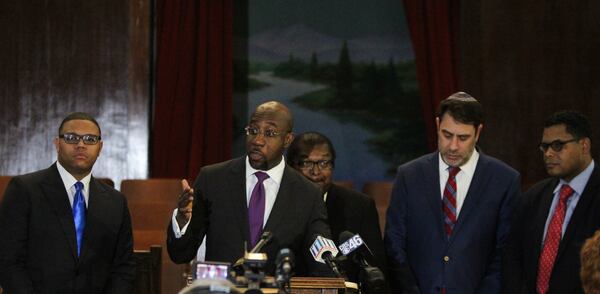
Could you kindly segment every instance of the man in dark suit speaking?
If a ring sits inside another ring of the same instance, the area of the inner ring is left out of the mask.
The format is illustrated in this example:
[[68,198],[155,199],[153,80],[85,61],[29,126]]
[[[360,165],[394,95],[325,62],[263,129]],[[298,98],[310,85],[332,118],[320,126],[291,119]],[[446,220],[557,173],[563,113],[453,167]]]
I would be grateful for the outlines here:
[[47,169],[13,178],[6,189],[4,199],[0,209],[0,283],[6,294],[21,293],[65,293],[69,294],[132,293],[135,270],[131,223],[127,202],[122,194],[91,176],[91,170],[102,148],[100,127],[94,118],[84,113],[72,113],[63,120],[59,128],[59,135],[54,141],[58,156],[57,162]]
[[475,148],[483,127],[482,107],[477,100],[465,93],[459,91],[441,102],[436,120],[438,139],[438,151],[399,166],[387,215],[385,234],[386,249],[390,258],[392,285],[402,287],[402,293],[456,294],[481,293],[501,293],[501,254],[509,228],[513,205],[519,194],[520,178],[518,172],[496,159],[485,155]]
[[296,255],[296,275],[321,275],[331,273],[325,266],[314,261],[309,251],[310,246],[318,234],[330,239],[330,231],[326,221],[326,211],[317,188],[285,163],[283,153],[293,139],[292,129],[293,123],[292,114],[286,106],[278,102],[268,102],[258,106],[252,115],[246,130],[246,156],[202,168],[192,188],[188,186],[186,181],[182,180],[183,192],[178,201],[178,207],[167,230],[167,246],[170,257],[174,262],[181,263],[188,262],[194,258],[205,235],[206,237],[206,260],[211,261],[234,262],[244,255],[245,243],[249,249],[255,246],[262,232],[268,231],[273,234],[273,239],[261,250],[268,254],[267,272],[274,273],[273,260],[281,248],[290,248]]
[[517,211],[513,228],[510,235],[506,253],[507,265],[505,269],[505,293],[584,293],[579,275],[580,265],[580,250],[585,240],[593,235],[596,230],[600,229],[600,171],[591,156],[591,127],[587,119],[579,113],[572,111],[562,111],[554,114],[545,122],[542,139],[539,145],[547,172],[551,177],[534,185],[525,193]]
[[[320,188],[323,199],[326,204],[329,224],[334,238],[338,238],[342,232],[347,231],[360,235],[376,258],[371,264],[385,271],[385,252],[380,232],[377,212],[373,198],[353,190],[337,185],[332,182],[336,156],[335,150],[330,140],[325,136],[316,132],[309,132],[297,135],[287,152],[287,163],[296,169]],[[359,268],[355,266],[347,266],[346,273],[350,281],[359,282]]]

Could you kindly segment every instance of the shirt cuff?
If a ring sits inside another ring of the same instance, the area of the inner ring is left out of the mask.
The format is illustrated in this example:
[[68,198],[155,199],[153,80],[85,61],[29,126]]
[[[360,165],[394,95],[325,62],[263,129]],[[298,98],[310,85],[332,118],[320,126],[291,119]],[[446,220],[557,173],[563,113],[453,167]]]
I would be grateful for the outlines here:
[[172,217],[172,222],[171,220],[172,225],[172,229],[174,233],[175,238],[180,238],[186,233],[188,226],[190,223],[191,219],[180,229],[176,218],[178,211],[178,209],[174,209],[174,211]]

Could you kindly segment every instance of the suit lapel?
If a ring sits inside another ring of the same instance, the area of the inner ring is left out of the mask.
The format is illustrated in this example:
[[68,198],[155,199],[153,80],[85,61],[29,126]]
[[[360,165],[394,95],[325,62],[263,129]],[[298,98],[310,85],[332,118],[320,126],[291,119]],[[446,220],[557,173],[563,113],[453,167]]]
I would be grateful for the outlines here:
[[102,241],[98,239],[96,234],[103,230],[99,227],[103,219],[110,215],[113,210],[106,194],[106,190],[98,184],[96,180],[92,177],[90,181],[88,200],[89,201],[86,214],[86,223],[83,236],[83,244],[81,250],[79,261],[83,261],[89,252],[91,245]]
[[458,234],[471,213],[475,210],[481,199],[483,197],[485,188],[491,177],[488,166],[489,162],[483,153],[481,153],[476,166],[473,177],[470,184],[461,209],[457,221],[450,239],[450,243],[454,240],[456,235]]
[[428,166],[423,172],[426,180],[423,182],[427,184],[423,187],[423,193],[429,203],[432,213],[435,217],[435,221],[440,240],[447,240],[446,234],[444,230],[444,226],[442,204],[442,196],[440,188],[439,163],[439,153],[435,152],[428,158]]
[[576,230],[579,225],[588,213],[586,212],[589,208],[594,196],[598,194],[597,190],[600,183],[600,175],[597,167],[595,167],[577,204],[568,224],[564,235],[560,243],[556,259],[558,260],[561,254],[565,249],[565,248],[570,242],[572,240]]
[[[338,233],[344,230],[348,230],[346,218],[344,214],[346,212],[340,208],[344,207],[344,205],[342,197],[339,193],[339,187],[334,184],[332,184],[327,194],[327,198],[325,202],[328,216],[328,220],[333,238],[337,238],[339,234]],[[358,215],[354,216],[358,218]]]
[[41,183],[44,196],[50,204],[54,211],[59,221],[72,254],[75,259],[77,259],[76,248],[76,243],[75,228],[72,210],[68,195],[56,166],[54,163],[48,170],[48,177]]
[[245,156],[232,162],[230,171],[231,175],[230,179],[228,179],[229,183],[225,184],[227,191],[221,195],[231,197],[230,201],[234,208],[234,214],[239,224],[240,234],[244,236],[244,240],[249,241],[250,232],[249,231],[248,212],[246,195]]
[[538,215],[534,216],[531,218],[534,222],[532,234],[533,238],[532,246],[531,251],[534,254],[531,254],[532,261],[530,264],[534,265],[533,269],[537,271],[538,265],[538,261],[540,256],[543,243],[545,225],[548,217],[549,212],[553,197],[553,192],[554,188],[558,183],[557,179],[549,182],[549,184],[545,186],[541,192],[541,198],[536,203],[541,208],[538,210]]
[[286,165],[279,188],[275,202],[267,220],[264,231],[269,231],[273,232],[276,228],[277,224],[282,223],[284,220],[286,213],[294,209],[293,204],[292,197],[296,179],[291,178],[289,173],[294,172],[290,167]]

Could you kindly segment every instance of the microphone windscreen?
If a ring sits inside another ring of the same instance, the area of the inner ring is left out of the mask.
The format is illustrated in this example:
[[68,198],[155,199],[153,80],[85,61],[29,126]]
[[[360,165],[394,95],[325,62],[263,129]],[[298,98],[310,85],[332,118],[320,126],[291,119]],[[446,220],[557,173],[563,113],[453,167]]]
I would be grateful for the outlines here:
[[354,236],[355,234],[349,231],[344,231],[340,233],[339,238],[339,244],[346,242],[348,240]]
[[282,248],[278,253],[277,257],[276,258],[276,264],[280,264],[283,260],[287,258],[292,261],[294,260],[294,255],[292,251],[288,248]]
[[338,250],[335,244],[332,240],[325,238],[321,236],[317,236],[310,248],[310,252],[316,261],[323,263],[325,262],[322,257],[325,252],[329,252],[334,258],[338,254]]

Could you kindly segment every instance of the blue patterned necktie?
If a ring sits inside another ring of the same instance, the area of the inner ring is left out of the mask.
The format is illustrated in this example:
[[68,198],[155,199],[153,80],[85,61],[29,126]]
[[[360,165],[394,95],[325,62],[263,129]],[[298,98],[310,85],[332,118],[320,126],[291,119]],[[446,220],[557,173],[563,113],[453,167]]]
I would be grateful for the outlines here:
[[73,207],[73,212],[77,243],[77,255],[79,256],[80,254],[85,226],[86,222],[86,208],[85,201],[83,193],[83,189],[84,185],[79,181],[75,183],[76,192],[74,196]]

